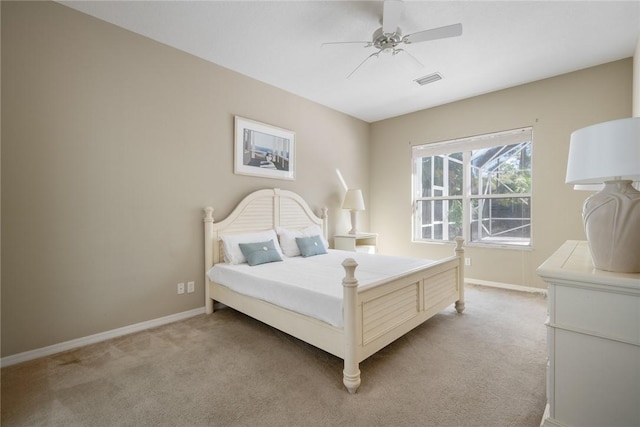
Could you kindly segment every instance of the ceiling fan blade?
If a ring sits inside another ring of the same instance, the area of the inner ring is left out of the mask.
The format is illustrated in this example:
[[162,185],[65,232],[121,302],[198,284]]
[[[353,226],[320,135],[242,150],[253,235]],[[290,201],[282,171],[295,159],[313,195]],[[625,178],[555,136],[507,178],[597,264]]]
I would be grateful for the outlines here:
[[347,76],[347,79],[349,79],[361,66],[371,58],[375,56],[377,58],[381,51],[378,51],[373,53],[367,57]]
[[459,24],[455,24],[436,28],[422,31],[410,34],[403,37],[403,41],[406,43],[414,43],[433,40],[452,37],[460,36],[462,33],[462,23],[457,23]]
[[421,61],[420,61],[412,54],[410,52],[403,49],[397,49],[393,51],[393,55],[395,55],[399,53],[403,53],[407,54],[410,59],[412,59],[412,60],[417,67],[418,68],[424,68],[424,66]]
[[325,42],[321,44],[321,48],[322,47],[326,45],[339,44],[362,44],[367,45],[364,47],[369,47],[373,45],[371,41],[342,41],[340,42]]
[[395,33],[398,29],[404,7],[403,1],[399,0],[385,0],[383,7],[383,21],[382,23],[383,33]]

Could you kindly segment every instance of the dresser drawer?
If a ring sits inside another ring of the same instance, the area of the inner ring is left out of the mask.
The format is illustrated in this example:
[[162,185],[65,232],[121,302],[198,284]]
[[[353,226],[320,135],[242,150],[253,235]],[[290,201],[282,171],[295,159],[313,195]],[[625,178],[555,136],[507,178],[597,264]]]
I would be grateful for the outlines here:
[[551,323],[556,327],[572,329],[586,333],[640,345],[640,297],[622,293],[605,292],[593,289],[587,289],[555,284],[554,289],[554,302],[551,314]]
[[556,338],[554,368],[555,372],[554,409],[554,417],[568,426],[581,427],[598,427],[609,426],[623,427],[640,426],[640,411],[638,407],[638,398],[640,394],[640,347],[583,334],[562,330],[556,330]]

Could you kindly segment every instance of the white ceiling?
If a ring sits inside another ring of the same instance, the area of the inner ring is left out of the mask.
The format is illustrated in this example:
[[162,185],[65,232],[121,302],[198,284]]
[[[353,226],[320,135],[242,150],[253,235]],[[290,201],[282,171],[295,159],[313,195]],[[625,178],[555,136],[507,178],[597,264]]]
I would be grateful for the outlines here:
[[[373,32],[380,27],[383,5],[381,1],[148,1],[59,1],[70,7],[256,79],[366,121],[372,122],[608,62],[633,56],[640,32],[640,0],[628,1],[406,1],[400,28],[407,34],[460,22],[463,26],[463,36],[402,46],[425,65],[419,69],[408,55],[386,56],[370,60],[349,79],[345,77],[375,49],[353,44],[321,46],[322,42],[370,40]],[[438,71],[444,79],[425,86],[418,86],[413,79]]]

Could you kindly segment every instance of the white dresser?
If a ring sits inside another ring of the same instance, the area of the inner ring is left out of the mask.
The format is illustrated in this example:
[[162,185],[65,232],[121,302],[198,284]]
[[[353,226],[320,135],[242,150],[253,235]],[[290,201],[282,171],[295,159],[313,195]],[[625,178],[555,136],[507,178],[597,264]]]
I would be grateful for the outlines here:
[[579,241],[567,241],[545,262],[536,271],[548,284],[548,331],[547,408],[542,422],[543,426],[590,426],[605,427],[640,426],[640,274],[623,274],[596,270],[593,266],[587,242]]

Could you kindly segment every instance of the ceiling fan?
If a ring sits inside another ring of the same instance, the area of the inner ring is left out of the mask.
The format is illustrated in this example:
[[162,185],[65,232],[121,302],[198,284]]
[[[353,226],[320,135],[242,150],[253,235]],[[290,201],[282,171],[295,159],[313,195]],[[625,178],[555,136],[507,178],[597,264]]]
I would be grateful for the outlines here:
[[394,56],[400,53],[404,52],[421,66],[420,61],[408,51],[397,47],[402,44],[410,44],[458,36],[462,35],[462,24],[460,23],[425,30],[402,36],[401,30],[398,25],[404,9],[404,4],[402,0],[385,0],[383,7],[382,26],[373,33],[371,41],[354,41],[332,42],[323,43],[323,45],[336,44],[346,44],[350,43],[359,44],[365,44],[364,48],[374,47],[378,50],[371,54],[362,61],[347,77],[348,80],[363,64],[373,57],[378,57],[382,53],[388,53]]

